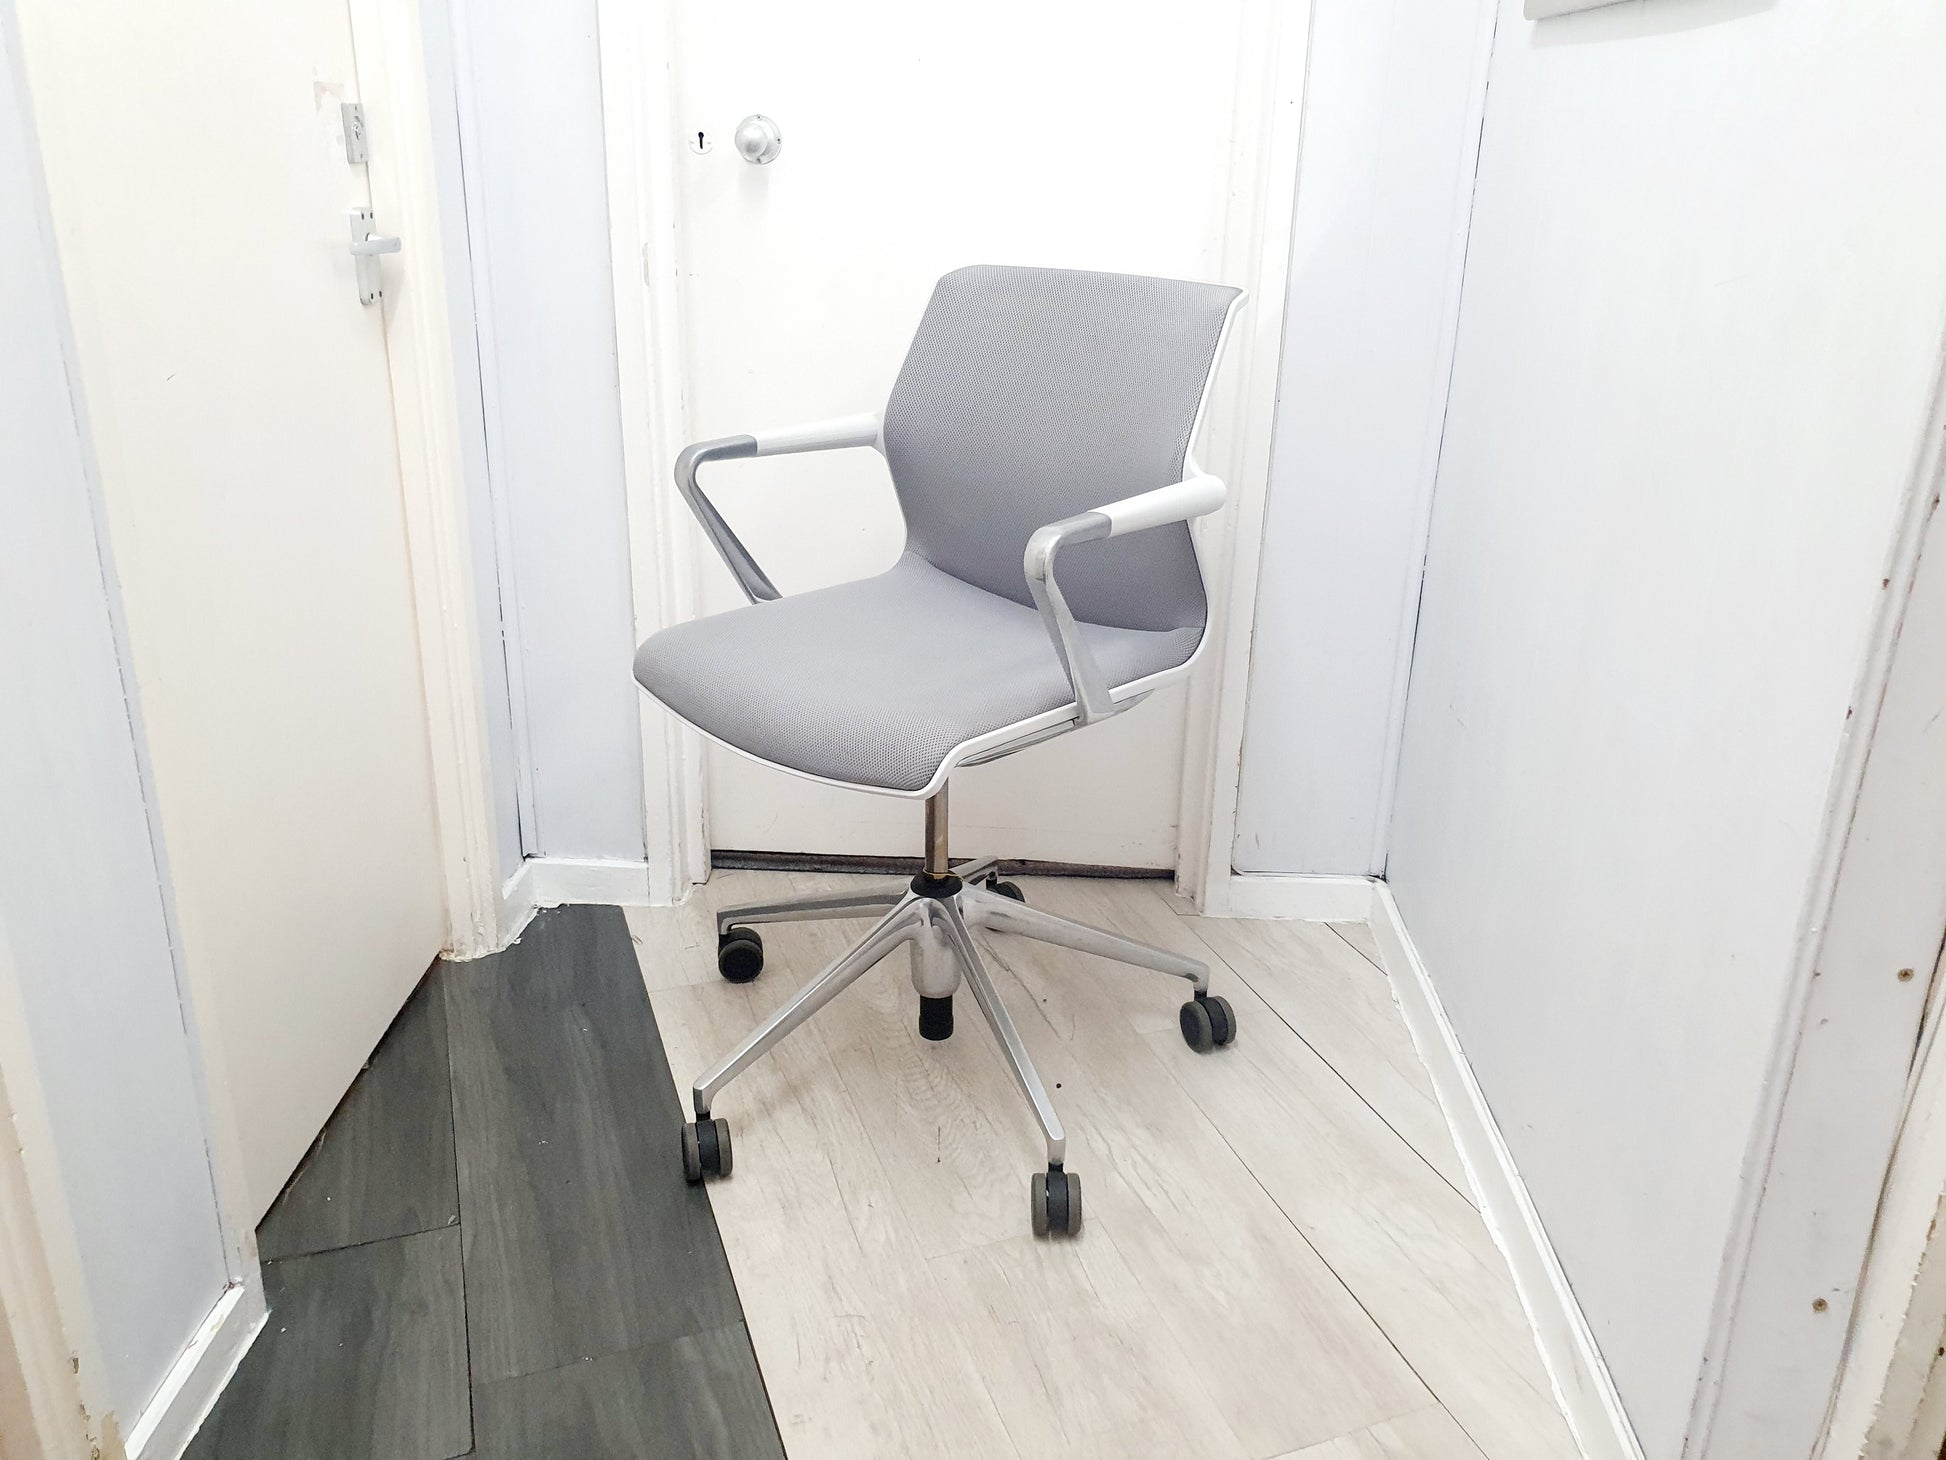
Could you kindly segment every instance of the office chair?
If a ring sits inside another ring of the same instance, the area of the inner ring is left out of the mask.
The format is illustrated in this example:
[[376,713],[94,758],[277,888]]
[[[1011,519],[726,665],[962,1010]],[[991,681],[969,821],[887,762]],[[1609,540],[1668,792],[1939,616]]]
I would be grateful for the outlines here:
[[[676,483],[751,605],[659,631],[638,649],[634,675],[647,694],[706,736],[762,763],[825,783],[925,801],[925,864],[909,884],[723,909],[717,914],[719,972],[742,983],[763,969],[762,923],[877,916],[875,927],[797,992],[693,1086],[694,1119],[680,1131],[686,1178],[731,1173],[730,1129],[710,1112],[724,1086],[897,947],[909,944],[921,1036],[951,1037],[955,989],[967,984],[1044,1133],[1048,1168],[1029,1181],[1035,1234],[1078,1232],[1082,1217],[1079,1176],[1066,1170],[1064,1127],[979,954],[974,930],[1016,934],[1179,977],[1194,987],[1179,1022],[1190,1048],[1205,1052],[1234,1039],[1237,1020],[1200,961],[1031,908],[992,857],[954,867],[947,853],[947,782],[956,766],[981,764],[1123,712],[1190,671],[1204,638],[1208,597],[1188,522],[1222,505],[1224,484],[1197,469],[1190,454],[1220,351],[1243,294],[1234,288],[1156,278],[982,265],[949,273],[937,283],[884,411],[688,445],[676,460]],[[904,553],[887,573],[783,598],[699,486],[703,463],[846,447],[875,447],[887,462],[908,531]]]

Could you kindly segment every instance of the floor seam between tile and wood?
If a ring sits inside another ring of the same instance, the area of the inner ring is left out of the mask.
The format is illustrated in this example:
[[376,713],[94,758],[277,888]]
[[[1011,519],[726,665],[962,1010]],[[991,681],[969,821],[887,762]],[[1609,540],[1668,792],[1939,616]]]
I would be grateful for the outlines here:
[[[619,909],[583,907],[541,914],[513,950],[469,965],[438,965],[401,1013],[261,1229],[267,1243],[335,1245],[268,1263],[273,1319],[192,1445],[191,1460],[360,1460],[510,1460],[558,1454],[589,1460],[655,1455],[782,1456],[780,1442],[706,1196],[683,1183],[671,1136],[679,1116],[650,1006]],[[440,1225],[411,1233],[413,1215],[442,1213]]]
[[723,904],[856,884],[840,876],[724,872],[675,909],[553,909],[494,960],[440,966],[404,1012],[262,1229],[268,1250],[332,1243],[268,1263],[273,1320],[190,1453],[193,1460],[282,1460],[758,1457],[1205,1457],[1209,1460],[1572,1460],[1506,1268],[1484,1227],[1384,977],[1351,933],[1305,924],[1204,922],[1155,882],[1024,880],[1035,904],[1204,959],[1240,1017],[1236,1045],[1197,1056],[1176,1032],[1180,988],[1164,978],[1007,936],[978,935],[994,978],[1061,1109],[1088,1216],[1076,1240],[1031,1237],[1026,1179],[1045,1159],[1038,1131],[969,998],[952,1040],[921,1041],[899,954],[728,1086],[715,1104],[736,1130],[737,1173],[700,1191],[681,1183],[675,1143],[687,1083],[860,931],[843,922],[767,926],[769,969],[752,985],[717,978],[713,911]]
[[[464,1238],[462,1233],[459,1275],[460,1279],[461,1329],[467,1357],[466,1378],[468,1449],[458,1460],[464,1460],[478,1452],[478,1409],[471,1363],[472,1341],[470,1321],[466,1307],[467,1280]],[[445,1072],[448,1113],[448,1142],[454,1175],[454,1223],[464,1227],[464,1202],[458,1179],[460,1158],[458,1125],[450,1118],[454,1101],[453,1079],[450,1055],[450,1028],[446,1028],[448,1058]],[[447,1025],[443,996],[439,1001],[439,1016],[442,1026]]]

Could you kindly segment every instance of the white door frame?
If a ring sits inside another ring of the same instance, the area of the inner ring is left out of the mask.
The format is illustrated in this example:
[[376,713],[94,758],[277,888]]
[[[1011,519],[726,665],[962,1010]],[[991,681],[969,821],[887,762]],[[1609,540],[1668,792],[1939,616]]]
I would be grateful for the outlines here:
[[[1251,298],[1213,392],[1202,460],[1229,485],[1233,504],[1199,538],[1212,590],[1209,648],[1190,683],[1177,854],[1178,885],[1199,903],[1228,884],[1252,630],[1296,186],[1309,5],[1245,0],[1239,38],[1228,212],[1224,223],[1218,278],[1248,288]],[[673,17],[669,4],[598,0],[609,210],[637,640],[700,611],[698,535],[673,490],[669,467],[688,436],[676,204],[677,124],[672,111]],[[709,872],[701,737],[663,715],[643,715],[643,736],[651,896],[656,903],[678,901]]]
[[[226,1274],[229,1281],[140,1415],[122,1415],[112,1408],[87,1277],[64,1193],[58,1155],[4,926],[0,926],[0,1127],[8,1137],[0,1142],[0,1348],[9,1348],[30,1411],[22,1442],[45,1460],[175,1460],[211,1407],[263,1325],[267,1310],[248,1202],[240,1180],[241,1151],[231,1110],[221,1091],[213,1088],[175,931],[173,903],[157,832],[158,864],[173,962],[199,1072]],[[140,755],[142,780],[149,781],[145,754]]]
[[[54,1156],[43,1092],[35,1065],[22,993],[5,923],[0,920],[0,1403],[10,1415],[5,1460],[16,1460],[15,1448],[34,1460],[90,1460],[91,1451],[119,1454],[119,1439],[103,1432],[105,1372],[88,1316],[79,1257]],[[28,96],[13,0],[0,0],[0,105],[28,110]],[[43,185],[25,202],[36,214],[43,252],[52,261],[51,222]],[[37,144],[32,116],[0,116],[0,127],[24,126],[30,149]],[[63,321],[61,346],[71,380],[73,368],[72,334]]]
[[74,1248],[39,1086],[25,1034],[26,1022],[4,927],[0,925],[0,1129],[8,1137],[0,1142],[0,1351],[0,1400],[25,1401],[25,1428],[18,1438],[26,1456],[47,1460],[90,1460],[91,1454],[119,1455],[121,1439],[103,1426],[107,1400],[99,1390],[104,1371],[88,1314],[78,1252]]
[[384,294],[385,332],[401,487],[428,723],[429,745],[449,928],[446,952],[458,958],[476,957],[503,945],[480,623],[477,618],[457,387],[449,335],[449,286],[441,250],[440,161],[434,138],[420,7],[415,0],[349,0],[358,88],[368,116],[370,189],[381,230],[400,235],[406,248]]
[[[694,617],[701,608],[699,539],[673,486],[672,462],[688,438],[677,219],[673,97],[673,11],[665,0],[645,4],[597,0],[609,224],[635,638],[638,642],[665,627]],[[659,906],[678,902],[709,874],[709,853],[704,804],[704,749],[700,735],[664,714],[644,712],[641,723],[650,902]]]
[[1764,1098],[1747,1152],[1736,1222],[1719,1280],[1709,1339],[1684,1453],[1686,1460],[1725,1460],[1750,1455],[1800,1458],[1821,1453],[1833,1388],[1848,1342],[1885,1185],[1906,1119],[1909,1082],[1946,915],[1946,778],[1938,769],[1942,704],[1946,704],[1946,539],[1938,511],[1946,475],[1946,373],[1941,374],[1916,440],[1911,473],[1828,794],[1819,857],[1799,924],[1789,1000],[1775,1038]]
[[1301,147],[1302,101],[1310,31],[1310,4],[1283,6],[1275,0],[1249,0],[1240,33],[1230,167],[1230,205],[1223,232],[1221,279],[1248,287],[1252,303],[1240,320],[1230,363],[1213,396],[1205,461],[1230,487],[1234,506],[1207,525],[1201,544],[1211,581],[1211,643],[1189,689],[1178,824],[1177,889],[1208,915],[1226,915],[1230,890],[1251,650],[1253,639]]
[[1946,957],[1934,968],[1919,1056],[1908,1084],[1906,1109],[1876,1219],[1872,1244],[1847,1340],[1845,1361],[1824,1441],[1824,1454],[1833,1460],[1864,1455],[1879,1460],[1937,1460],[1946,1429],[1946,1287],[1946,1043],[1939,1030],[1946,1011]]

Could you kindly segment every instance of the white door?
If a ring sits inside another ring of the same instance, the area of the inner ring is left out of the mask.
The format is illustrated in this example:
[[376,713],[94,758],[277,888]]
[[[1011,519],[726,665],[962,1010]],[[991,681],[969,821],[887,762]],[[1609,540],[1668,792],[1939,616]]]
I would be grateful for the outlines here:
[[[1086,0],[1060,6],[1011,0],[977,6],[678,1],[674,61],[690,434],[701,439],[873,408],[883,404],[935,278],[967,262],[1030,264],[1213,279],[1225,211],[1241,1],[1168,7]],[[953,778],[955,852],[1166,868],[1174,864],[1185,705],[1178,686],[1121,718]],[[715,469],[708,489],[785,593],[876,573],[896,559],[903,536],[887,473],[873,452],[858,451],[735,463]],[[919,851],[919,810],[912,802],[839,791],[765,769],[711,745],[706,788],[710,844],[719,849],[882,854]],[[776,162],[745,164],[730,143],[737,121],[753,112],[774,118],[785,142]],[[743,601],[713,558],[704,590],[710,612]]]
[[[273,1198],[444,939],[427,735],[388,382],[384,313],[356,296],[347,212],[369,202],[366,168],[346,161],[339,104],[358,95],[347,0],[18,1],[24,51],[139,685],[186,960],[221,1044],[211,1063],[240,1124],[247,1188],[259,1213]],[[406,240],[406,253],[383,264],[391,280],[432,240]],[[370,117],[376,147],[390,119]]]

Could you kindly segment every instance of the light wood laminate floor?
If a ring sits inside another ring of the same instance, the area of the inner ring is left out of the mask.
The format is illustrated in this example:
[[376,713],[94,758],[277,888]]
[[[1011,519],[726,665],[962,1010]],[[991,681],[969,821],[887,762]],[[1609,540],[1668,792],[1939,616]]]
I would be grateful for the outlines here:
[[[1205,958],[1240,1019],[1234,1046],[1199,1056],[1176,1033],[1179,982],[1001,934],[978,934],[999,987],[1061,1110],[1086,1196],[1084,1231],[1074,1240],[1035,1239],[1029,1230],[1028,1177],[1043,1164],[1042,1140],[969,997],[960,999],[958,1033],[942,1045],[920,1040],[904,952],[894,955],[718,1097],[735,1134],[735,1174],[708,1188],[776,1419],[790,1457],[1246,1457],[1257,1460],[1570,1460],[1577,1452],[1555,1405],[1504,1264],[1476,1210],[1435,1100],[1362,927],[1198,919],[1160,882],[1024,879],[1030,903]],[[767,969],[754,985],[728,985],[714,972],[714,907],[871,879],[721,872],[683,908],[630,910],[629,923],[679,1092],[766,1013],[864,930],[858,921],[766,926]]]

